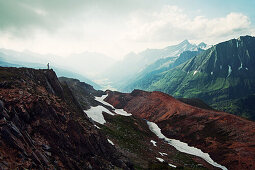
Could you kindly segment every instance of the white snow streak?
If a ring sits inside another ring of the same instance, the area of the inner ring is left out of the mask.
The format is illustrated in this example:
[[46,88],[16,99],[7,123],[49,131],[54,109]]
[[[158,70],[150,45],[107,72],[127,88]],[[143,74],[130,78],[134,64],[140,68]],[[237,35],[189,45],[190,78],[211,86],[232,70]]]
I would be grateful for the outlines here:
[[125,116],[131,116],[132,114],[126,112],[125,110],[121,109],[116,109],[113,111],[117,114]]
[[213,161],[210,157],[208,153],[205,153],[200,150],[200,149],[193,147],[188,146],[188,144],[180,141],[179,140],[171,139],[168,138],[161,133],[161,130],[155,123],[147,121],[147,123],[149,127],[150,130],[154,133],[160,138],[163,139],[178,150],[178,151],[193,155],[197,156],[203,159],[212,165],[216,167],[220,168],[224,170],[228,170],[227,169],[226,167],[219,164]]
[[102,129],[96,125],[93,126],[97,127],[95,128]]
[[113,145],[115,144],[109,139],[107,139],[110,144]]
[[157,142],[153,140],[149,141],[154,145],[152,146],[158,146],[156,144]]
[[172,164],[168,163],[168,165],[174,168],[178,167]]
[[102,97],[95,97],[95,101],[96,100],[101,103],[105,105],[110,106],[112,108],[114,108],[112,105],[104,101],[104,99],[109,95],[107,94],[105,95],[100,96]]
[[169,154],[160,152],[158,153],[162,156],[165,156]]
[[193,76],[199,71],[195,70],[193,74]]
[[228,65],[228,73],[227,77],[229,77],[232,71],[232,69],[230,65]]
[[243,65],[241,61],[241,64],[239,68],[237,69],[239,70],[243,68]]
[[160,162],[164,162],[165,161],[161,158],[156,157],[156,159],[160,161]]

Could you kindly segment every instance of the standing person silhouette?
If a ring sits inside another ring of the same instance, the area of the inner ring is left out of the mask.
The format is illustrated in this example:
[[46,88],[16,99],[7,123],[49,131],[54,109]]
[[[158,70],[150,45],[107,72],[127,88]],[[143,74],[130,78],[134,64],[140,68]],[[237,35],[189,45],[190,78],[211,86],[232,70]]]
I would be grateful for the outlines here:
[[49,69],[49,62],[47,65],[48,71]]

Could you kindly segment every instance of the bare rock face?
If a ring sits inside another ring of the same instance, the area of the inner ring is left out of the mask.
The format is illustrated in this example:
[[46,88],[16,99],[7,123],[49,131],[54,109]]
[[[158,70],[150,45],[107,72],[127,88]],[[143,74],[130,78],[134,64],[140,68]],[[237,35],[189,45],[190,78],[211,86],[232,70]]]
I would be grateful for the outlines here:
[[116,108],[121,108],[137,117],[145,119],[157,123],[162,130],[163,134],[168,137],[178,139],[203,150],[205,152],[209,153],[213,160],[225,166],[230,169],[255,169],[255,122],[244,119],[227,113],[203,109],[191,106],[181,102],[170,96],[161,92],[148,92],[137,90],[135,90],[131,93],[123,93],[107,91],[108,97],[105,99]]
[[35,169],[112,169],[116,167],[126,169],[132,168],[128,161],[107,141],[106,137],[99,132],[93,125],[88,118],[83,112],[80,106],[73,100],[71,92],[67,87],[63,88],[59,82],[53,70],[38,70],[23,68],[1,68],[0,69],[0,161],[0,169],[14,169],[18,168]]

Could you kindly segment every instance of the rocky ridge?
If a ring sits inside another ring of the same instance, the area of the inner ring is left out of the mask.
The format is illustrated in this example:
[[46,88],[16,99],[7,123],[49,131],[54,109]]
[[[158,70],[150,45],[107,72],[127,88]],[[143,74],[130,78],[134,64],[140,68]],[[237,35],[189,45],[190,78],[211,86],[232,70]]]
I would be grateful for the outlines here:
[[53,70],[39,70],[24,68],[8,68],[0,67],[0,161],[0,169],[14,169],[18,168],[33,169],[113,169],[115,166],[123,169],[132,169],[132,166],[127,159],[120,154],[107,140],[105,136],[95,128],[93,122],[84,113],[81,107],[73,96],[71,90],[66,86],[59,82]]

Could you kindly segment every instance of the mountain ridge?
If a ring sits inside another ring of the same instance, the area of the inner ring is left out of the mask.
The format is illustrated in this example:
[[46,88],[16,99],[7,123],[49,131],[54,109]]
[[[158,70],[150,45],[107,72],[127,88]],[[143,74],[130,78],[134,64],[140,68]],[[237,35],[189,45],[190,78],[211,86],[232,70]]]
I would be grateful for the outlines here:
[[119,152],[108,142],[106,137],[94,127],[93,122],[89,119],[80,106],[73,97],[72,93],[68,87],[60,83],[54,71],[52,70],[39,70],[28,68],[14,68],[0,67],[0,156],[0,169],[14,169],[18,168],[31,169],[81,169],[86,168],[107,169],[111,169],[115,167],[132,169],[132,166],[124,156]]
[[[172,95],[176,97],[193,98],[199,98],[216,108],[229,112],[232,101],[246,96],[255,93],[254,83],[255,79],[253,72],[255,71],[253,66],[255,63],[255,52],[254,48],[255,44],[255,38],[250,36],[242,36],[239,38],[223,42],[213,46],[204,52],[199,54],[186,62],[161,74],[156,74],[157,79],[150,81],[153,82],[145,88],[141,89],[152,91],[161,91]],[[230,102],[224,108],[218,107],[215,103],[220,103],[227,100]],[[243,115],[239,111],[238,106],[233,106],[238,108],[231,112],[238,115]],[[251,109],[248,118],[253,118],[254,116]]]

